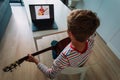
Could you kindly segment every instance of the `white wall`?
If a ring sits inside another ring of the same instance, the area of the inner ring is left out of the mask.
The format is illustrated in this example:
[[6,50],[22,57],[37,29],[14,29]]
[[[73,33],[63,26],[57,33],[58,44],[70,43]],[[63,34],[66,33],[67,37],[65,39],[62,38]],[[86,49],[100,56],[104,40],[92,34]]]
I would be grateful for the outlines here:
[[111,49],[116,55],[120,60],[120,31],[119,33],[120,29],[120,8],[119,10],[120,6],[120,0],[83,0],[79,2],[76,7],[79,8],[85,9],[89,9],[95,12],[96,12],[100,19],[101,23],[100,27],[97,30],[97,31],[99,34],[104,40]]

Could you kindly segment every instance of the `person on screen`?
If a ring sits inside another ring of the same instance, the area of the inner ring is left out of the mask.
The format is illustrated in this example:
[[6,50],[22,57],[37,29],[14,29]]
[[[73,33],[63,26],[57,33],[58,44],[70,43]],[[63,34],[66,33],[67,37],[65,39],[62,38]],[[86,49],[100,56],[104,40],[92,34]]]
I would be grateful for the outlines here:
[[56,59],[53,61],[53,65],[49,68],[45,65],[40,62],[30,54],[28,55],[29,57],[27,61],[35,63],[42,72],[47,76],[52,79],[53,77],[54,79],[56,75],[62,70],[67,67],[80,67],[84,65],[88,59],[92,49],[94,42],[94,35],[96,30],[99,26],[100,25],[100,21],[96,14],[90,10],[83,10],[77,9],[72,11],[71,11],[67,18],[67,22],[68,30],[67,30],[69,38],[71,39],[71,41],[57,57],[56,55]]
[[43,14],[44,16],[45,11],[49,8],[44,9],[43,6],[41,6],[38,12],[38,15],[42,16]]

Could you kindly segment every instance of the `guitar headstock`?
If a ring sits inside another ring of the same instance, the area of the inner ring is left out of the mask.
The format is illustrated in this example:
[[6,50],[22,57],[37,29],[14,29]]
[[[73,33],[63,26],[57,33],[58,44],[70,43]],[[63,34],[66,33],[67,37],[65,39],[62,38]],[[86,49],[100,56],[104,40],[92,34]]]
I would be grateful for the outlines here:
[[4,67],[3,70],[5,72],[10,72],[8,71],[12,72],[14,68],[15,70],[18,65],[19,67],[22,62],[17,61],[13,63],[8,66]]

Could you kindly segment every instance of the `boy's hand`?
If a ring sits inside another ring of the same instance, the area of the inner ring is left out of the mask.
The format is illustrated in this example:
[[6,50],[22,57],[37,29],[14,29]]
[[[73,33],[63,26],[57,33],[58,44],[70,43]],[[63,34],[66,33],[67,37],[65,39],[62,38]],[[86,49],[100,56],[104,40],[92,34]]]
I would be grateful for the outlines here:
[[26,61],[32,62],[36,64],[36,65],[40,62],[30,54],[28,54],[28,59]]

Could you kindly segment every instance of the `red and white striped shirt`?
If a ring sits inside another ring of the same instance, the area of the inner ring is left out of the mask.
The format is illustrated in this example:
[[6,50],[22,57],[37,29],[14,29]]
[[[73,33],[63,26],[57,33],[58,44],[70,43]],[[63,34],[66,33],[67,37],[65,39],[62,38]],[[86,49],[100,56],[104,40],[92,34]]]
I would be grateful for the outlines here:
[[94,41],[94,37],[90,37],[88,41],[87,39],[85,51],[84,49],[82,52],[74,48],[70,42],[65,48],[55,60],[54,59],[53,66],[50,68],[49,68],[43,64],[39,63],[38,66],[39,69],[46,75],[50,78],[54,78],[58,72],[59,72],[66,67],[70,66],[73,67],[79,67],[85,63],[87,61],[90,54],[91,50],[93,46]]

